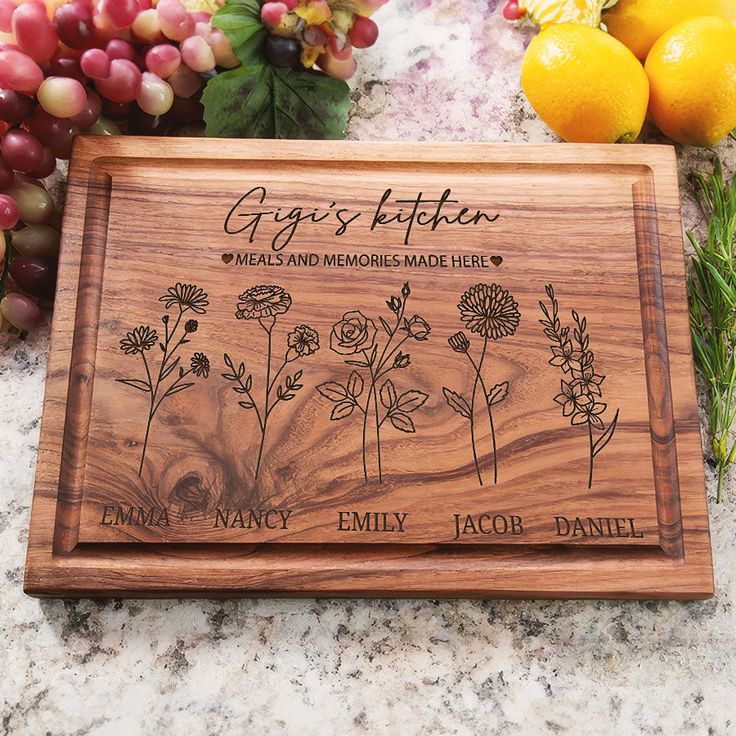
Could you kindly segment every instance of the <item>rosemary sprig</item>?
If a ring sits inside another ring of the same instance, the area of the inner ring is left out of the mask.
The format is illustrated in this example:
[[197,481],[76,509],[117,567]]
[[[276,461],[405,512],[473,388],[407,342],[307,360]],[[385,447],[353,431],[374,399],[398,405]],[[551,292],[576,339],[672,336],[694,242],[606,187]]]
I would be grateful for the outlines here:
[[706,242],[701,244],[691,231],[687,235],[696,255],[691,259],[692,273],[689,279],[690,320],[694,354],[696,368],[706,383],[708,391],[712,449],[717,471],[717,502],[721,503],[724,477],[736,458],[736,442],[731,438],[730,430],[736,418],[736,355],[734,350],[736,334],[736,265],[734,261],[734,234],[736,226],[736,177],[728,184],[724,179],[721,162],[717,160],[713,175],[705,176],[696,172],[693,177],[697,185],[701,208],[708,221]]

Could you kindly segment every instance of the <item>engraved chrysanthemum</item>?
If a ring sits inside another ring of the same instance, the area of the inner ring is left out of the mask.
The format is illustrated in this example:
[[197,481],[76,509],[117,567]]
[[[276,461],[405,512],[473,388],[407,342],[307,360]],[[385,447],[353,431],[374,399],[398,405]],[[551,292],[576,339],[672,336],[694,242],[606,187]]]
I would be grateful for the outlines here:
[[462,320],[470,331],[488,339],[497,340],[515,333],[520,321],[520,312],[516,301],[507,290],[495,284],[478,284],[468,289],[462,296],[458,305]]
[[261,319],[286,313],[291,306],[292,298],[282,287],[274,285],[259,285],[250,288],[240,295],[236,313],[237,319]]

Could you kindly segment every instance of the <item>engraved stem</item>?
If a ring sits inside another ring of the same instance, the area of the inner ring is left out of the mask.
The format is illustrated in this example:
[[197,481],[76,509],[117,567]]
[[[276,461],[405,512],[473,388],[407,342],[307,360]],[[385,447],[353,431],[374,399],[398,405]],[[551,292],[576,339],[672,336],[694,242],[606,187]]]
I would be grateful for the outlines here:
[[[476,373],[473,388],[471,402],[471,442],[476,470],[481,487],[483,484],[475,444],[475,402],[478,385],[481,379],[481,372],[485,358],[489,338],[485,337],[484,344],[479,363],[476,369]],[[495,453],[494,455],[494,467],[495,465]]]
[[263,419],[261,430],[261,436],[254,480],[257,485],[259,475],[265,440],[269,410],[270,379],[272,352],[272,336],[273,322],[268,328],[261,321],[260,323],[263,329],[267,332],[268,340],[265,387],[265,393]]
[[488,398],[489,393],[480,370],[480,366],[477,365],[470,354],[466,353],[473,367],[480,382],[481,388],[484,395],[487,407],[491,432],[493,451],[494,473],[494,484],[497,484],[497,448],[495,430],[491,404]]
[[588,420],[589,438],[589,465],[588,488],[592,488],[593,474],[594,452],[594,447],[592,427],[592,423]]

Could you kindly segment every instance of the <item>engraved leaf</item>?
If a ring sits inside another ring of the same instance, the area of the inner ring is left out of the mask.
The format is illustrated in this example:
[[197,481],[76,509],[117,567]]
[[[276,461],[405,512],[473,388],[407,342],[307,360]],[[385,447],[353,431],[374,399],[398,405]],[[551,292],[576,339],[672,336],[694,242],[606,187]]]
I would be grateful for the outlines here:
[[508,380],[503,382],[495,385],[488,393],[487,400],[490,407],[505,400],[508,394],[509,386]]
[[180,359],[178,355],[175,360],[162,372],[161,378],[164,379],[178,366]]
[[340,402],[345,400],[348,396],[347,390],[340,384],[336,382],[325,382],[316,387],[318,392],[326,398],[334,402]]
[[254,408],[254,403],[250,401],[240,401],[239,400],[238,405],[245,409],[249,409]]
[[136,379],[115,379],[119,382],[145,392],[150,392],[150,387],[147,382],[142,380]]
[[356,404],[348,401],[343,401],[334,407],[331,413],[331,420],[339,420],[350,416],[354,411]]
[[180,392],[194,385],[191,381],[190,383],[186,383],[173,386],[166,392],[166,395],[172,395]]
[[397,408],[403,412],[410,413],[422,406],[429,398],[428,394],[417,390],[413,390],[403,393],[399,398],[397,404]]
[[357,371],[353,371],[348,379],[347,390],[350,395],[355,398],[359,397],[362,393],[364,389],[364,382],[362,377]]
[[389,379],[384,382],[380,389],[380,397],[382,405],[387,409],[391,409],[397,402],[397,394],[393,382]]
[[469,420],[471,416],[471,410],[466,400],[458,393],[446,387],[443,387],[443,392],[448,404],[452,409]]
[[347,361],[343,361],[348,365],[362,367],[367,367],[370,365],[364,361],[354,360],[345,360]]
[[245,383],[245,387],[246,391],[250,391],[252,387],[253,379],[252,375],[248,375],[248,376]]
[[618,409],[611,423],[602,435],[595,441],[593,448],[593,457],[597,456],[611,440],[616,428],[619,416],[619,411]]
[[393,414],[389,417],[393,426],[400,431],[407,433],[415,433],[415,427],[413,422],[410,417],[402,413],[398,412]]
[[389,325],[385,319],[381,316],[379,319],[382,326],[386,333],[390,336],[391,334],[391,329]]

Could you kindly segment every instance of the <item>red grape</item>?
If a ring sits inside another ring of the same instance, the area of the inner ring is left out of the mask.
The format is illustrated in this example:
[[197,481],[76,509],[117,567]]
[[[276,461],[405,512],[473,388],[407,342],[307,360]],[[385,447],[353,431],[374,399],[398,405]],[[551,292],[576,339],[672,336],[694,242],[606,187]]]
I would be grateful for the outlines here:
[[29,175],[37,179],[43,179],[51,175],[56,170],[56,157],[51,149],[45,146],[43,150],[44,154],[42,163],[38,168],[30,172]]
[[29,132],[19,129],[14,129],[7,132],[0,144],[0,148],[3,158],[7,164],[17,171],[27,173],[38,168],[43,163],[43,147],[36,137]]
[[44,78],[43,72],[33,59],[25,53],[5,46],[0,52],[0,87],[7,88],[29,95],[34,95]]
[[35,105],[32,99],[13,90],[4,89],[0,91],[0,118],[5,121],[12,124],[19,124],[25,121],[33,112]]
[[56,280],[56,264],[52,261],[31,256],[16,256],[10,261],[9,268],[10,274],[19,287],[30,294],[43,298],[51,298],[54,292]]
[[15,178],[15,172],[4,160],[0,159],[0,190],[10,187],[13,183]]
[[155,9],[147,9],[140,13],[136,18],[132,26],[132,30],[137,38],[146,43],[155,43],[163,39],[158,13]]
[[41,311],[37,304],[31,299],[25,295],[14,293],[9,293],[0,302],[0,311],[7,321],[20,330],[30,330],[40,325],[43,321],[43,316]]
[[76,80],[85,85],[88,79],[82,72],[78,59],[70,57],[61,57],[57,56],[50,61],[48,71],[51,76],[68,77]]
[[34,2],[27,2],[17,7],[12,16],[12,27],[17,43],[24,52],[37,62],[44,62],[49,60],[56,51],[59,39],[53,25],[49,19],[45,4]]
[[12,0],[0,0],[0,32],[7,33],[12,33],[12,15],[16,6]]
[[133,23],[140,9],[137,0],[100,0],[98,7],[100,14],[106,17],[106,19],[115,29],[125,29],[130,27]]
[[108,78],[96,81],[96,88],[102,96],[114,102],[124,103],[134,101],[140,92],[141,82],[141,71],[134,63],[126,59],[113,59],[110,63],[110,74]]
[[188,98],[192,96],[202,88],[203,84],[201,76],[193,71],[185,64],[181,64],[173,75],[167,79],[175,94],[181,97]]
[[281,2],[266,2],[261,8],[261,18],[264,23],[269,26],[277,26],[281,21],[283,17],[289,10],[285,3]]
[[146,54],[145,61],[147,69],[151,72],[165,79],[171,76],[177,69],[181,62],[181,55],[179,50],[176,46],[169,44],[160,44],[150,48]]
[[81,112],[71,118],[70,122],[81,130],[85,130],[95,123],[99,117],[102,104],[100,96],[96,92],[89,90],[86,94],[87,99],[85,106]]
[[85,2],[78,0],[72,0],[72,2],[62,5],[56,9],[53,21],[57,34],[62,42],[67,46],[73,49],[79,50],[88,48],[91,44],[95,35],[92,6]]
[[116,38],[110,40],[107,45],[105,51],[110,59],[127,59],[131,61],[136,61],[137,56],[135,48],[132,44],[122,39]]
[[17,204],[14,199],[6,194],[0,194],[0,230],[8,230],[13,228],[17,224],[19,217],[19,213]]
[[318,56],[317,63],[320,69],[331,76],[336,78],[345,80],[350,78],[355,73],[356,67],[356,63],[355,59],[352,55],[346,60],[340,60],[328,53]]
[[205,39],[200,36],[196,35],[188,38],[182,42],[180,47],[182,59],[189,68],[196,72],[206,72],[214,68],[215,64],[215,60],[213,52]]
[[378,27],[375,22],[366,16],[355,15],[353,24],[348,33],[349,40],[354,48],[366,48],[371,46],[375,43],[378,36]]
[[31,117],[26,124],[29,131],[40,140],[40,142],[54,150],[62,148],[67,144],[72,134],[72,125],[69,119],[61,118],[50,115],[39,106],[36,109]]
[[157,7],[157,11],[162,32],[171,40],[182,41],[188,37],[194,32],[195,26],[195,22],[179,0],[159,0]]
[[106,52],[101,49],[89,49],[83,53],[80,59],[80,65],[84,74],[91,79],[96,80],[108,79],[110,72],[110,65],[111,61]]

